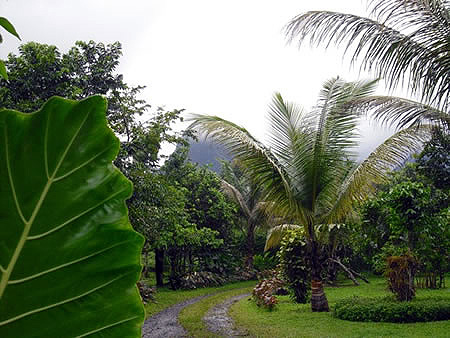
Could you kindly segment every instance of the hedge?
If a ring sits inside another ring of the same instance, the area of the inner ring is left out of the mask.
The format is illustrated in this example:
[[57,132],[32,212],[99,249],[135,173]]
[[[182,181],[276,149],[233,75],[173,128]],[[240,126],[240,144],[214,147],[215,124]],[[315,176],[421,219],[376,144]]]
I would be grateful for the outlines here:
[[407,323],[437,321],[450,319],[450,299],[439,297],[415,299],[408,302],[401,302],[396,300],[392,297],[374,298],[352,297],[337,302],[333,310],[333,315],[338,318],[351,321],[380,322]]

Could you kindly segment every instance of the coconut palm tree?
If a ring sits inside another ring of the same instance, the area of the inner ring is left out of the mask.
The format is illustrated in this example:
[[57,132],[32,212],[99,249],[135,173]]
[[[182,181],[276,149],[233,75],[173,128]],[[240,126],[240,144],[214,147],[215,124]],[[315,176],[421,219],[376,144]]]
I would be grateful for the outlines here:
[[247,130],[231,122],[215,116],[195,115],[191,127],[200,131],[220,143],[239,161],[247,175],[257,182],[262,193],[262,199],[268,203],[268,210],[274,214],[283,218],[284,223],[298,224],[304,227],[309,249],[309,259],[311,266],[312,290],[311,306],[313,311],[328,311],[328,303],[322,287],[321,272],[322,268],[319,261],[320,247],[316,234],[316,228],[322,224],[332,224],[339,223],[352,212],[354,202],[363,200],[374,190],[374,183],[386,180],[386,173],[391,169],[402,164],[412,152],[417,151],[430,133],[426,126],[400,131],[381,145],[364,161],[358,164],[349,160],[355,156],[354,151],[357,141],[357,115],[345,110],[346,104],[352,100],[364,98],[373,91],[375,83],[365,81],[348,83],[336,77],[325,83],[316,106],[307,114],[297,105],[284,101],[280,94],[275,94],[268,113],[269,127],[269,142],[267,146],[253,137]]
[[294,17],[286,27],[286,33],[290,41],[297,41],[301,44],[309,38],[311,44],[319,44],[343,46],[346,53],[352,53],[351,64],[360,62],[362,70],[374,71],[376,76],[385,80],[388,88],[392,89],[401,85],[420,98],[420,103],[400,98],[385,96],[378,96],[354,102],[357,106],[376,109],[377,117],[403,127],[414,123],[419,124],[427,120],[432,120],[448,128],[450,124],[449,104],[450,88],[450,1],[438,0],[368,0],[369,17],[364,17],[327,11],[311,11]]
[[253,262],[255,243],[255,231],[257,227],[266,224],[269,220],[269,219],[264,211],[264,207],[265,203],[259,199],[261,195],[256,184],[250,184],[245,191],[241,191],[235,186],[222,179],[221,189],[226,195],[236,203],[237,203],[242,214],[245,219],[246,245],[246,250],[245,265],[249,268],[253,268]]

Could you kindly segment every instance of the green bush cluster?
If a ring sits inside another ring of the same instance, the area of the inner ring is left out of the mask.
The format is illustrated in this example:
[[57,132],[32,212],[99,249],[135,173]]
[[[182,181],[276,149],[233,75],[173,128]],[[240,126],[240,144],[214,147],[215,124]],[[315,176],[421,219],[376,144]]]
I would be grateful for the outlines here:
[[351,321],[374,322],[384,322],[403,323],[424,322],[446,320],[450,320],[450,299],[446,298],[440,298],[436,297],[432,298],[416,299],[409,302],[397,302],[393,297],[377,298],[352,297],[337,302],[333,310],[333,315],[338,318]]
[[281,242],[281,246],[278,255],[282,276],[291,292],[292,298],[298,303],[305,303],[309,300],[310,282],[310,271],[307,260],[308,254],[308,250],[306,241],[302,231],[296,230],[290,230]]
[[257,254],[254,256],[253,265],[255,269],[259,272],[264,272],[262,271],[274,269],[277,265],[277,258],[271,252],[267,252],[263,254]]

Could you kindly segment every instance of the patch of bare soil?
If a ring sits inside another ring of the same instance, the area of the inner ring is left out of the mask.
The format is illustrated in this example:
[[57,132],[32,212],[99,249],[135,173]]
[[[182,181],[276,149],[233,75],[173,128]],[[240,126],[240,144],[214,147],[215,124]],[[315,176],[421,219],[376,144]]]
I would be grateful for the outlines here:
[[248,333],[241,330],[236,329],[233,321],[228,314],[229,309],[233,304],[241,299],[249,296],[251,294],[247,293],[229,298],[224,302],[217,305],[208,311],[203,320],[210,331],[216,334],[226,337],[235,337],[248,336]]

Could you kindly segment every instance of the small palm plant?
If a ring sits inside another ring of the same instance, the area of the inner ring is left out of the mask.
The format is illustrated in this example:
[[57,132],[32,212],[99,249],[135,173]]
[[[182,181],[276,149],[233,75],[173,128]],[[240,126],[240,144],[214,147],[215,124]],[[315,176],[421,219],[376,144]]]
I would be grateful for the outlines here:
[[231,122],[215,116],[193,115],[191,127],[205,134],[222,145],[239,160],[244,170],[258,185],[268,209],[272,214],[282,218],[285,223],[297,224],[304,227],[308,248],[312,282],[312,292],[311,305],[313,311],[329,311],[329,306],[322,286],[319,242],[315,230],[322,224],[338,224],[351,213],[355,202],[363,200],[375,189],[374,184],[385,180],[388,171],[402,164],[414,152],[420,149],[430,132],[427,126],[405,129],[394,135],[377,148],[365,161],[358,163],[352,161],[357,140],[357,128],[358,116],[346,110],[347,105],[354,100],[364,98],[374,91],[375,81],[346,82],[338,77],[325,82],[316,105],[308,115],[297,105],[284,101],[280,94],[274,94],[268,117],[270,131],[267,146],[256,139],[245,129]]
[[253,268],[253,262],[255,247],[255,231],[257,227],[261,227],[265,225],[270,224],[272,220],[265,211],[266,203],[261,199],[262,195],[260,190],[257,184],[244,176],[240,177],[240,179],[234,174],[230,164],[223,161],[222,167],[227,166],[228,171],[234,180],[242,184],[232,184],[227,181],[226,178],[222,179],[221,186],[222,191],[232,200],[237,204],[244,220],[246,236],[246,243],[245,266],[249,268]]

